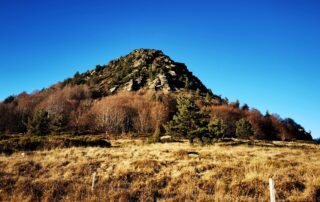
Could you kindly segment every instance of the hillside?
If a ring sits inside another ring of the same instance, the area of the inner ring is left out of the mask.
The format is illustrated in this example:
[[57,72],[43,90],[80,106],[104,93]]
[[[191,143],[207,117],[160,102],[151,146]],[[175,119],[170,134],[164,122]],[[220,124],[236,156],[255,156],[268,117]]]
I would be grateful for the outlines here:
[[[151,137],[156,131],[159,137],[172,132],[167,126],[183,106],[179,106],[179,100],[183,97],[187,98],[190,105],[185,114],[195,119],[185,119],[183,124],[187,127],[196,124],[193,128],[195,132],[193,136],[200,140],[209,139],[229,138],[241,136],[248,139],[283,140],[312,140],[311,132],[306,132],[302,126],[290,118],[282,118],[276,114],[262,113],[258,110],[250,107],[246,104],[240,105],[239,101],[231,102],[212,93],[197,77],[193,75],[183,63],[176,62],[159,50],[147,49],[137,49],[127,55],[111,61],[105,65],[98,65],[93,69],[83,73],[78,73],[62,82],[57,83],[46,89],[29,94],[24,93],[14,96],[10,96],[0,104],[0,134],[15,134],[19,133],[35,135],[64,134],[93,134],[106,133],[113,135],[126,134],[135,136],[144,135]],[[215,128],[209,128],[209,124],[213,127],[216,123],[220,124],[219,134],[215,134]],[[181,137],[187,138],[187,134],[177,134]],[[191,131],[183,128],[184,133]],[[190,115],[193,108],[194,116]],[[178,124],[172,123],[173,128]]]
[[[118,93],[116,92],[126,91],[151,90],[156,91],[169,92],[198,91],[203,95],[209,93],[213,95],[211,91],[206,88],[199,79],[188,70],[185,64],[173,61],[170,57],[166,55],[160,50],[148,49],[136,49],[127,55],[111,61],[105,65],[97,65],[95,69],[86,72],[81,74],[77,73],[74,77],[68,79],[63,82],[63,86],[70,84],[75,85],[85,84],[98,91],[103,96]],[[218,98],[220,97],[216,96],[214,97]]]
[[84,73],[76,73],[73,77],[31,94],[25,93],[9,97],[0,104],[0,201],[239,201],[269,201],[268,178],[272,177],[275,181],[277,201],[320,201],[319,145],[312,141],[311,134],[291,118],[282,118],[276,114],[264,113],[239,102],[230,102],[215,95],[194,76],[184,64],[175,62],[160,51],[148,49],[138,49],[123,57]]

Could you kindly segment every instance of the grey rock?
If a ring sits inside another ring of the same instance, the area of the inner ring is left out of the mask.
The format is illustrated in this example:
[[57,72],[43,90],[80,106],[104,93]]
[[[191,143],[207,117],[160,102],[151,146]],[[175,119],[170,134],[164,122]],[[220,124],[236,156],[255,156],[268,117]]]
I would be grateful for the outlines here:
[[172,142],[172,137],[168,135],[160,137],[160,141],[163,142]]
[[109,90],[111,93],[112,93],[116,91],[118,87],[119,86],[115,86],[113,87]]
[[168,72],[171,76],[176,77],[177,75],[175,71],[172,70]]
[[128,91],[132,91],[133,89],[134,82],[132,78],[129,82],[127,82],[123,88],[124,90]]

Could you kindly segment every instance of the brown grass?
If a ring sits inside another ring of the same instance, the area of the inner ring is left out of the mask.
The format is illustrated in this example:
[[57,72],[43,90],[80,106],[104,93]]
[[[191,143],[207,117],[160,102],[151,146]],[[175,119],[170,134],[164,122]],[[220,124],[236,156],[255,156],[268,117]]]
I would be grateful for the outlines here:
[[[118,146],[111,148],[72,148],[30,152],[18,152],[8,156],[0,155],[0,201],[138,201],[269,201],[268,178],[272,176],[275,181],[276,197],[278,201],[315,201],[320,200],[320,146],[306,143],[259,143],[254,146],[243,144],[220,143],[210,146],[192,146],[186,143],[145,144],[141,141],[116,140],[111,143]],[[92,173],[97,172],[96,186],[93,192],[91,191]],[[196,152],[200,155],[196,157],[188,156],[188,152]]]

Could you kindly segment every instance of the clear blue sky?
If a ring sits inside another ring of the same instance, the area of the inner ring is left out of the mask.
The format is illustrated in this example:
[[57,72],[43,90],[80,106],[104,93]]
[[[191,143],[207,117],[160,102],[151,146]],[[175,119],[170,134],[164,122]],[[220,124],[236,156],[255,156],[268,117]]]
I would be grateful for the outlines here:
[[307,130],[311,130],[314,137],[320,137],[320,77],[320,1],[296,0],[283,1],[279,0],[218,0],[158,0],[116,0],[110,1],[50,0],[0,0],[0,101],[12,94],[17,94],[23,91],[31,92],[36,89],[41,89],[71,76],[77,71],[83,72],[92,68],[97,64],[105,64],[110,60],[126,54],[139,47],[161,49],[174,60],[185,63],[213,92],[233,100],[239,99],[243,103],[247,103],[252,107],[260,109],[264,113],[267,109],[272,113],[277,113],[282,117],[291,117],[304,126]]

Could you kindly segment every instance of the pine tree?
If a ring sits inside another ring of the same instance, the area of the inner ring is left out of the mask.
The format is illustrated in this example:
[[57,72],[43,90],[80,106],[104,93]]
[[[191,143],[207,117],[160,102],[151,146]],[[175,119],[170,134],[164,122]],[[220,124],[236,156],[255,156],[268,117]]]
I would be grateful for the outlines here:
[[68,121],[68,117],[64,114],[58,114],[54,115],[50,123],[50,128],[53,134],[58,135],[62,133],[60,132],[66,131]]
[[3,103],[6,104],[8,104],[14,101],[15,97],[12,95],[4,99]]
[[[207,138],[209,132],[208,127],[210,117],[208,112],[206,111],[199,111],[198,113],[198,117],[195,122],[196,127],[195,128],[193,131],[190,132],[193,134],[189,135],[194,138],[198,138],[202,144],[202,146]],[[190,141],[192,144],[193,140],[192,138],[191,142],[189,137],[189,141]]]
[[223,140],[226,130],[226,125],[225,125],[223,120],[219,118],[215,117],[213,117],[213,118],[210,122],[208,126],[209,134],[209,140],[218,139],[222,138]]
[[270,114],[268,110],[267,110],[264,117],[266,118],[270,118],[271,115]]
[[200,111],[200,110],[195,104],[193,98],[187,97],[179,97],[177,101],[178,103],[178,111],[171,121],[165,125],[166,133],[173,136],[177,138],[188,138],[191,144],[195,140],[193,139],[198,138],[203,143],[203,138],[206,132],[208,123],[206,114]]
[[245,111],[249,111],[249,106],[246,104],[244,104],[241,108],[241,110]]
[[28,134],[37,135],[45,135],[49,133],[49,119],[48,112],[44,110],[40,110],[36,112],[32,118],[28,120],[28,124],[27,128],[28,130]]
[[238,100],[236,100],[235,105],[236,108],[239,108],[240,106],[240,101]]
[[243,118],[241,119],[240,120],[236,122],[236,136],[239,137],[243,138],[246,137],[251,137],[249,136],[253,135],[252,126],[248,120],[247,122],[247,120]]

